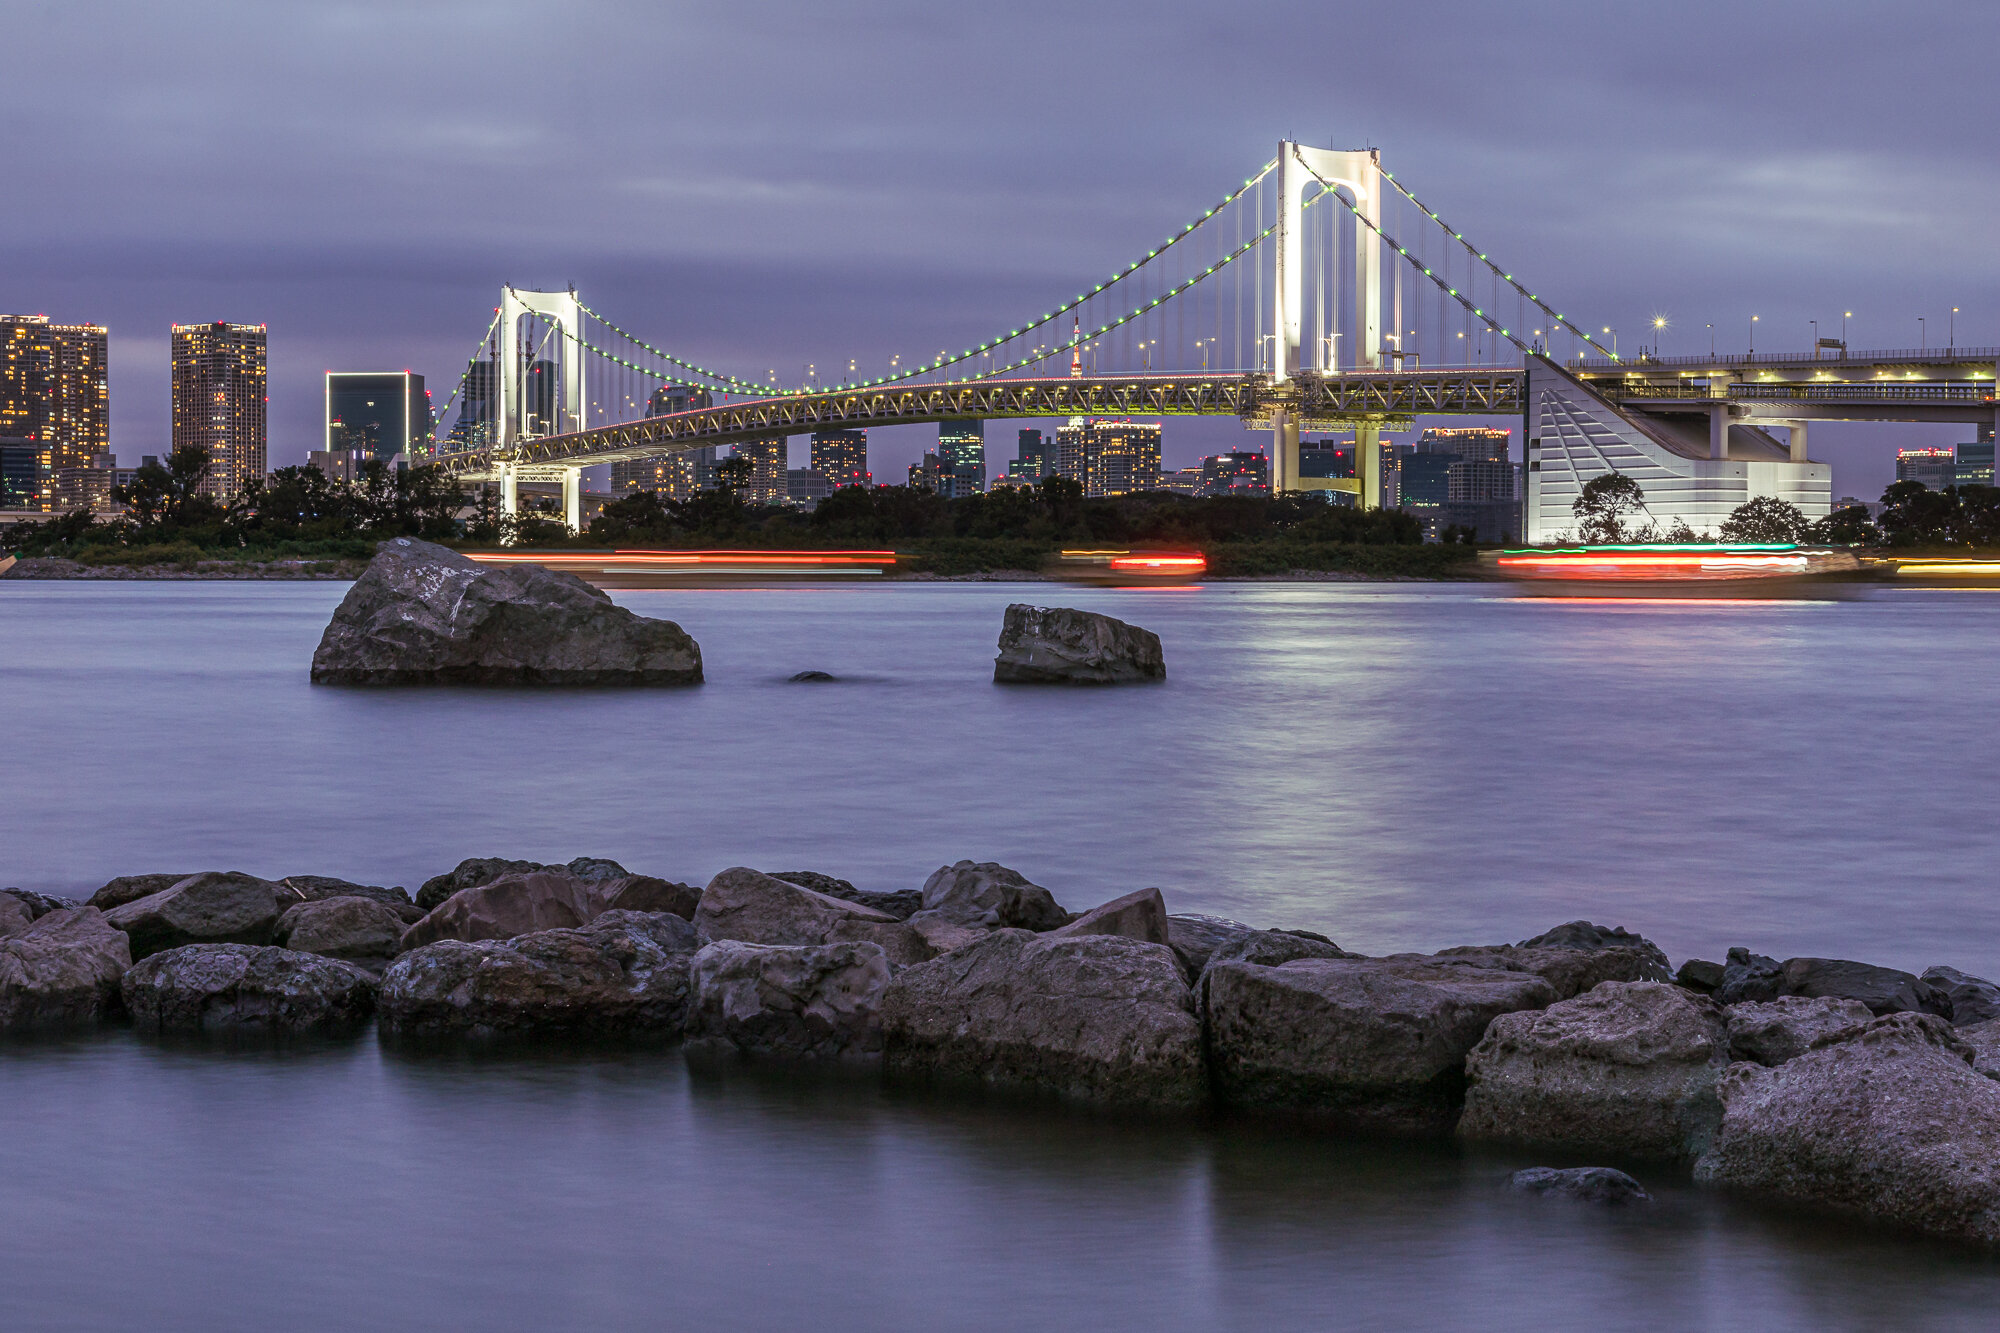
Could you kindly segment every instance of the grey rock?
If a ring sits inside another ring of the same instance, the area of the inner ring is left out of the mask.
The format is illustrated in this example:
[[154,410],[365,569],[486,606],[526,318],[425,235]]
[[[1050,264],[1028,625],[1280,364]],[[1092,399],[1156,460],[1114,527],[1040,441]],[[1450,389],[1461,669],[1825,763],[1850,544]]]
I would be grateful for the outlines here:
[[120,1012],[119,980],[132,963],[127,935],[108,924],[96,908],[54,909],[36,918],[25,930],[0,940],[0,1032],[16,1032],[86,1025]]
[[415,905],[428,912],[457,892],[489,883],[505,875],[566,868],[536,862],[498,858],[469,858],[462,861],[451,872],[425,880],[415,898]]
[[819,683],[836,681],[836,677],[824,671],[816,670],[807,670],[796,673],[787,679],[792,683]]
[[992,932],[988,928],[962,926],[939,912],[919,911],[908,917],[904,923],[907,928],[915,932],[934,956],[944,954],[978,941]]
[[1903,1226],[1942,1237],[1993,1244],[2000,1241],[2000,1085],[1970,1067],[1970,1050],[1938,1015],[1899,1012],[1873,1019],[1847,1038],[1820,1046],[1773,1069],[1746,1062],[1732,1065],[1717,1085],[1724,1114],[1712,1147],[1694,1166],[1697,1181]]
[[1341,1128],[1405,1135],[1447,1135],[1456,1121],[1463,1096],[1466,1058],[1493,1019],[1506,1012],[1545,1007],[1557,998],[1554,987],[1537,975],[1494,967],[1454,966],[1408,957],[1399,959],[1304,959],[1275,966],[1212,959],[1202,979],[1204,1012],[1213,1075],[1219,1096],[1235,1105],[1314,1116]]
[[374,1009],[376,982],[366,971],[347,962],[282,948],[225,943],[185,945],[151,955],[133,966],[124,976],[121,989],[125,1005],[139,1031],[155,1033],[329,1033],[351,1030],[364,1024]]
[[883,948],[893,966],[924,961],[934,955],[917,932],[888,914],[743,867],[733,867],[718,873],[703,890],[693,923],[704,942],[726,939],[773,945],[814,945],[845,941],[876,943]]
[[963,860],[939,869],[927,878],[921,892],[923,910],[939,912],[960,924],[992,928],[1007,927],[1039,931],[1055,929],[1069,922],[1071,915],[1058,904],[1051,893],[1003,865]]
[[1723,964],[1703,960],[1691,959],[1684,962],[1676,972],[1674,978],[1676,984],[1700,994],[1713,995],[1722,989],[1725,977],[1725,969]]
[[1620,927],[1601,927],[1585,920],[1577,920],[1556,927],[1532,938],[1519,942],[1522,948],[1555,948],[1591,952],[1609,949],[1635,949],[1649,957],[1657,966],[1656,975],[1643,979],[1666,980],[1671,976],[1672,969],[1664,952],[1644,937]]
[[1290,931],[1266,930],[1251,930],[1219,945],[1210,956],[1209,963],[1246,962],[1264,966],[1276,966],[1302,959],[1338,959],[1358,957],[1332,943]]
[[1102,935],[1117,936],[1163,945],[1170,945],[1168,918],[1161,893],[1157,888],[1147,888],[1127,894],[1085,912],[1074,920],[1052,932],[1056,936]]
[[1781,973],[1781,994],[1798,996],[1858,999],[1877,1015],[1898,1012],[1928,1012],[1952,1018],[1950,999],[1912,974],[1894,969],[1850,961],[1807,957],[1787,959]]
[[1949,967],[1938,966],[1926,969],[1920,979],[1947,998],[1950,1003],[1950,1015],[1954,1023],[1960,1025],[1982,1024],[2000,1018],[2000,985],[1982,978],[1974,977]]
[[286,910],[276,925],[274,939],[283,948],[364,964],[374,962],[382,964],[399,953],[406,923],[401,913],[388,903],[361,897],[336,897],[301,903]]
[[900,919],[907,919],[923,908],[922,896],[919,890],[876,891],[859,889],[849,881],[833,876],[811,871],[764,872],[822,894],[861,904]]
[[579,856],[571,860],[564,868],[580,879],[595,881],[628,878],[633,874],[613,859]]
[[0,893],[0,939],[26,931],[36,918],[28,905],[12,894]]
[[1588,1167],[1567,1169],[1531,1168],[1516,1172],[1510,1177],[1510,1188],[1517,1192],[1597,1204],[1619,1204],[1649,1202],[1651,1197],[1633,1177],[1612,1168]]
[[1207,1101],[1200,1026],[1192,996],[1170,947],[1103,934],[1061,938],[1008,928],[929,962],[905,968],[894,977],[880,1004],[886,1069],[904,1077],[1028,1090],[1089,1104],[1169,1110],[1197,1108]]
[[1715,992],[1717,1000],[1726,1005],[1749,1001],[1761,1002],[1775,999],[1783,993],[1783,965],[1770,957],[1754,954],[1741,947],[1732,947],[1727,951],[1722,982]]
[[1782,1064],[1827,1039],[1843,1036],[1870,1020],[1872,1013],[1861,1001],[1828,997],[1782,996],[1772,1001],[1746,1001],[1727,1007],[1730,1059],[1774,1066]]
[[1199,975],[1216,949],[1227,942],[1254,932],[1255,928],[1229,919],[1200,914],[1175,914],[1168,917],[1169,942],[1181,959],[1190,975]]
[[0,889],[0,896],[11,897],[25,909],[29,920],[37,919],[50,911],[75,908],[84,905],[74,900],[47,895],[19,888]]
[[168,949],[198,943],[269,944],[281,912],[280,885],[244,873],[210,871],[188,876],[165,890],[128,902],[106,913],[109,924],[128,933],[134,960]]
[[648,876],[628,875],[618,878],[593,880],[605,900],[606,910],[627,910],[647,912],[666,912],[691,921],[698,907],[701,890],[693,886]]
[[[409,895],[404,889],[360,884],[329,876],[307,875],[292,875],[275,881],[282,891],[279,896],[282,905],[288,908],[296,903],[315,902],[338,898],[366,898],[401,912],[408,912],[415,907]],[[415,920],[422,912],[406,915],[405,920]]]
[[440,546],[410,538],[385,541],[335,612],[314,655],[310,677],[315,683],[357,685],[436,683],[494,685],[687,685],[703,680],[699,646],[674,622],[642,618],[575,576],[530,564],[485,565]]
[[1104,684],[1164,679],[1166,674],[1160,640],[1155,634],[1111,617],[1067,608],[1046,608],[1014,603],[1006,609],[993,678],[1000,683],[1064,684]]
[[385,972],[379,1005],[382,1028],[394,1037],[459,1034],[481,1037],[565,1035],[660,1039],[681,1033],[691,998],[689,966],[698,944],[691,924],[672,914],[609,911],[580,927],[533,932],[504,941],[440,941],[403,954]]
[[1466,1140],[1514,1143],[1548,1149],[1667,1159],[1692,1159],[1705,1149],[1721,1112],[1713,1088],[1729,1057],[1729,1035],[1721,1009],[1710,1000],[1667,982],[1609,982],[1538,1012],[1505,1013],[1495,1018],[1466,1060],[1467,1093],[1457,1132]]
[[2000,1080],[2000,1019],[1996,1019],[1955,1028],[1956,1036],[1973,1051],[1973,1066],[1976,1071],[1991,1079]]
[[487,884],[458,891],[405,930],[401,946],[407,950],[444,939],[468,941],[503,939],[539,931],[580,926],[590,921],[606,909],[605,881],[584,881],[564,869],[505,875]]
[[1483,946],[1452,948],[1428,957],[1435,963],[1499,968],[1539,975],[1555,988],[1559,1000],[1585,993],[1605,981],[1670,981],[1670,975],[1659,952],[1649,944],[1644,947],[1615,946],[1586,950],[1565,947]]
[[693,1051],[800,1060],[857,1060],[879,1056],[882,1042],[877,1010],[892,977],[887,956],[877,944],[849,942],[809,946],[762,945],[719,940],[700,949],[690,967],[694,997],[686,1031]]
[[194,871],[174,874],[146,874],[118,877],[111,880],[93,894],[86,904],[104,912],[169,888],[190,876]]

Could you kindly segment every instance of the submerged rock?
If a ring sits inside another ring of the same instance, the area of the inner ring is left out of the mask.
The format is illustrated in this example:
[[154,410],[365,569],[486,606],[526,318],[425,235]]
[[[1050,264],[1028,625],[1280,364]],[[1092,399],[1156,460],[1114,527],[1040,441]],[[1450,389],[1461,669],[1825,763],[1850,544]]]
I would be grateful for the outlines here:
[[1898,1224],[1939,1236],[1987,1243],[2000,1242],[2000,1083],[1982,1076],[1969,1065],[1970,1050],[1938,1016],[1902,1012],[1872,1019],[1848,1037],[1823,1045],[1772,1069],[1744,1062],[1732,1065],[1717,1085],[1724,1113],[1712,1146],[1695,1166],[1695,1179]]
[[1466,1060],[1467,1093],[1457,1132],[1462,1138],[1574,1151],[1654,1158],[1693,1158],[1705,1149],[1720,1113],[1713,1087],[1729,1058],[1728,1029],[1719,1006],[1668,982],[1609,982],[1538,1012],[1512,1012],[1495,1018]]
[[1774,1067],[1797,1057],[1825,1039],[1844,1035],[1869,1021],[1873,1015],[1861,1001],[1828,997],[1783,996],[1769,1001],[1746,1001],[1727,1007],[1730,1058]]
[[1166,674],[1160,640],[1156,634],[1108,616],[1066,608],[1046,608],[1014,603],[1006,609],[993,678],[999,683],[1102,684],[1164,679]]
[[1199,1107],[1207,1099],[1200,1026],[1192,997],[1172,950],[1164,945],[1105,935],[1060,937],[1002,928],[961,949],[897,973],[880,1002],[886,1069],[923,1080],[976,1083],[1039,1092],[1090,1104],[1171,1110]]
[[892,976],[887,956],[877,944],[850,942],[811,946],[762,945],[720,940],[701,949],[691,962],[693,1001],[686,1031],[696,1052],[808,1060],[851,1060],[875,1056],[881,1051],[882,1037],[877,1011]]
[[455,893],[408,928],[402,939],[402,948],[411,949],[443,939],[470,941],[505,939],[531,932],[584,925],[606,909],[601,884],[585,881],[564,870],[549,870],[505,875],[491,882]]
[[374,1009],[376,982],[366,971],[347,962],[282,948],[236,944],[191,944],[154,954],[134,966],[123,978],[121,995],[136,1027],[145,1032],[276,1033],[339,1032],[363,1025]]
[[199,943],[269,944],[281,912],[281,886],[241,872],[210,872],[188,876],[165,890],[130,901],[106,913],[105,920],[128,935],[134,960],[168,949]]
[[979,863],[963,860],[938,870],[928,877],[921,891],[922,906],[962,925],[991,928],[1009,927],[1046,932],[1068,923],[1071,915],[1057,903],[1050,891],[1029,881],[1015,871],[995,863]]
[[389,1033],[408,1036],[451,1033],[485,1036],[562,1034],[659,1039],[680,1033],[690,1001],[689,966],[698,944],[692,925],[675,915],[611,911],[581,927],[533,932],[503,941],[439,941],[403,954],[385,972],[379,1005],[382,1024]]
[[830,673],[819,670],[806,670],[795,673],[787,679],[792,683],[817,683],[832,682],[837,679]]
[[20,932],[0,941],[0,1033],[86,1025],[119,1012],[119,982],[132,963],[128,937],[107,922],[96,908],[58,909],[41,915]]
[[1543,1008],[1558,998],[1552,985],[1532,973],[1482,966],[1451,966],[1416,957],[1380,959],[1305,959],[1274,966],[1213,960],[1203,975],[1204,1014],[1217,1094],[1234,1105],[1308,1115],[1348,1129],[1404,1135],[1444,1135],[1454,1127],[1463,1097],[1466,1057],[1497,1016],[1517,1010]]
[[1616,1204],[1649,1202],[1651,1197],[1633,1177],[1612,1168],[1588,1167],[1564,1169],[1531,1168],[1516,1172],[1510,1178],[1510,1188],[1515,1191],[1545,1197],[1555,1197],[1597,1204]]
[[360,685],[435,683],[498,685],[685,685],[703,680],[699,647],[676,623],[637,616],[579,578],[529,563],[483,564],[440,546],[407,537],[385,542],[335,612],[314,655],[311,674],[314,683]]

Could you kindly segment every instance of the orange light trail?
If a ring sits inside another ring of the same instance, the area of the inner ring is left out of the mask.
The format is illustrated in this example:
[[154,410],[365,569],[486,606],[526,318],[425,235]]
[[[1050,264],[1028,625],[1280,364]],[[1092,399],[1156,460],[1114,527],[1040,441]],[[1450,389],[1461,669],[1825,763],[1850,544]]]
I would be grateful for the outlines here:
[[620,550],[610,554],[524,553],[476,553],[470,557],[483,562],[598,565],[608,561],[678,567],[696,567],[719,564],[782,567],[875,566],[895,563],[897,557],[894,551],[846,551],[824,552],[777,551],[632,551]]
[[1175,574],[1201,572],[1206,569],[1206,558],[1198,554],[1189,556],[1183,555],[1142,556],[1132,555],[1115,556],[1109,560],[1109,567],[1114,570],[1137,573],[1152,572],[1167,574]]

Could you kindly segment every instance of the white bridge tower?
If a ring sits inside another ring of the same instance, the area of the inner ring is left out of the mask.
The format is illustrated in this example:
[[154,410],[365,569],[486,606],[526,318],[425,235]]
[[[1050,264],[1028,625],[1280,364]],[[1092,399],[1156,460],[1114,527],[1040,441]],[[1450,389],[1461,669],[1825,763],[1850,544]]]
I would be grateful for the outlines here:
[[[558,292],[526,290],[504,285],[500,310],[496,440],[502,511],[510,517],[518,512],[517,484],[520,480],[561,482],[565,522],[573,531],[581,527],[581,468],[573,466],[516,465],[510,457],[522,443],[541,436],[584,429],[586,421],[584,334],[580,304],[575,289]],[[553,394],[530,395],[527,386],[540,350],[522,341],[521,322],[532,315],[554,325],[560,345],[552,359],[559,370],[560,402],[549,402]],[[540,406],[549,417],[531,419],[530,404]]]

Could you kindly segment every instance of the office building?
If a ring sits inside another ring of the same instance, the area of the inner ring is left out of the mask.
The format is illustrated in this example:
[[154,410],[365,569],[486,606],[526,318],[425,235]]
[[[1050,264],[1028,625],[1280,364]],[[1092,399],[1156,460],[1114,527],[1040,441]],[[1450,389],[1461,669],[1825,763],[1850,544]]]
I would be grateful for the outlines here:
[[206,450],[212,468],[201,490],[220,497],[232,496],[265,473],[267,448],[267,350],[266,327],[219,322],[171,326],[172,388],[172,447],[195,446]]
[[317,471],[330,480],[342,483],[351,483],[359,477],[361,464],[367,456],[348,449],[325,449],[308,452],[306,466]]
[[1450,498],[1449,477],[1450,469],[1460,461],[1456,454],[1445,452],[1423,452],[1420,446],[1418,451],[1402,459],[1399,465],[1399,495],[1402,508],[1416,512],[1432,510],[1444,505]]
[[1046,474],[1042,459],[1017,459],[1009,461],[1005,475],[994,482],[995,486],[1005,485],[1016,489],[1036,487]]
[[1471,460],[1460,458],[1452,463],[1448,470],[1448,503],[1512,503],[1517,499],[1515,464],[1505,460],[1483,459]]
[[1190,467],[1163,472],[1155,486],[1159,491],[1188,496],[1198,496],[1203,494],[1204,472],[1200,464]]
[[1057,430],[1056,471],[1078,482],[1087,497],[1136,493],[1156,489],[1159,480],[1162,424],[1091,419],[1069,423]]
[[872,475],[868,467],[866,430],[858,429],[817,431],[810,438],[810,469],[820,474],[831,489],[853,486],[872,486]]
[[1203,458],[1202,467],[1202,494],[1208,496],[1239,495],[1270,496],[1270,471],[1268,458],[1260,451],[1233,451]]
[[496,409],[496,386],[493,361],[480,359],[469,364],[461,386],[458,416],[447,437],[453,449],[470,449],[483,447],[492,443],[494,438],[494,413]]
[[431,408],[423,376],[412,372],[329,372],[325,374],[323,451],[351,453],[360,462],[375,460],[390,464],[400,457],[410,464],[422,463],[431,453]]
[[[684,501],[713,486],[716,445],[698,449],[614,462],[610,466],[611,493],[618,497],[649,490],[671,500]],[[647,396],[646,417],[659,417],[712,406],[711,391],[702,387],[678,384],[660,384]]]
[[1054,448],[1040,429],[1026,428],[1018,431],[1017,458],[1009,464],[1007,471],[1010,478],[1038,479],[1054,472]]
[[933,452],[926,452],[918,462],[908,466],[908,488],[938,493],[942,492],[947,473],[938,455]]
[[984,420],[946,420],[940,423],[937,456],[940,468],[936,492],[948,499],[983,493],[986,486],[986,470],[983,440]]
[[1956,484],[1956,471],[1957,463],[1955,451],[1949,447],[1899,448],[1896,458],[1896,478],[1898,482],[1915,481],[1934,491],[1939,491]]
[[743,483],[738,498],[747,505],[758,506],[778,505],[784,503],[788,495],[788,455],[786,438],[778,438],[740,443],[732,447],[732,457],[746,459],[750,464],[750,473]]
[[1954,472],[1956,484],[1960,486],[1975,485],[1992,486],[1995,479],[1995,446],[1990,429],[1985,432],[1986,438],[1957,446]]
[[[1299,477],[1304,478],[1358,478],[1358,447],[1354,439],[1301,440],[1299,456]],[[1402,502],[1401,471],[1403,461],[1414,454],[1412,447],[1384,439],[1377,442],[1381,457],[1379,502],[1382,508],[1398,508]],[[1353,505],[1359,502],[1358,493],[1336,492],[1320,492],[1335,503]]]
[[794,507],[810,509],[831,493],[832,489],[829,479],[816,468],[787,469],[787,502]]
[[1432,428],[1422,431],[1414,451],[1420,454],[1449,454],[1469,461],[1504,460],[1509,456],[1511,431],[1484,427]]
[[55,473],[53,510],[59,513],[69,513],[79,510],[107,513],[118,508],[111,495],[119,470],[112,455],[105,453],[93,458],[88,466],[62,468]]
[[646,412],[647,417],[658,417],[711,407],[713,403],[711,391],[705,387],[669,383],[656,386],[649,395]]
[[108,337],[102,325],[53,325],[46,316],[0,316],[0,445],[11,452],[7,472],[8,507],[53,511],[58,505],[55,477],[61,471],[90,468],[96,458],[108,451]]

